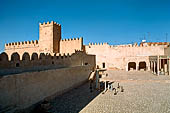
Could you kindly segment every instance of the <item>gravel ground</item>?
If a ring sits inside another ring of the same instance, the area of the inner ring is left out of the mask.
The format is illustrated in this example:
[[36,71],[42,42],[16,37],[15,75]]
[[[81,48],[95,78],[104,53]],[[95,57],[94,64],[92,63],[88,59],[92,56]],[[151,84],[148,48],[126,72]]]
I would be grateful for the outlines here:
[[170,76],[157,76],[152,74],[148,72],[135,72],[115,71],[108,71],[109,75],[109,78],[116,79],[120,80],[120,84],[125,88],[124,92],[119,92],[116,96],[112,91],[108,91],[104,94],[99,95],[91,102],[85,107],[82,109],[80,113],[170,113]]
[[[120,80],[120,85],[124,87],[124,92],[120,92],[119,89],[117,95],[114,95],[114,91],[109,91],[109,90],[104,94],[98,91],[94,91],[91,93],[89,89],[89,84],[87,83],[63,95],[56,98],[50,102],[52,106],[52,107],[49,112],[58,113],[78,113],[76,112],[85,113],[170,113],[170,76],[163,76],[165,75],[158,76],[154,75],[149,72],[131,71],[133,72],[117,71],[113,71],[109,70],[108,72],[109,76],[107,76],[111,79],[116,80]],[[115,84],[116,88],[117,84]]]

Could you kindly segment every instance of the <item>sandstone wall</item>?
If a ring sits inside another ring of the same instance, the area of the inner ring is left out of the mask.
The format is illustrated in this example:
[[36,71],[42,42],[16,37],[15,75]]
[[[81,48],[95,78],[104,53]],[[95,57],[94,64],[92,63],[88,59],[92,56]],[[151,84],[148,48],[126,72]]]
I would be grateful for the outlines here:
[[[33,41],[29,41],[19,42],[9,43],[5,44],[5,51],[8,55],[9,56],[11,56],[13,52],[14,53],[17,52],[20,56],[24,54],[26,52],[28,52],[30,54],[35,53],[33,52],[39,53],[39,44],[37,40]],[[9,57],[9,61],[11,58]]]
[[52,21],[50,22],[45,23],[41,24],[40,22],[39,27],[39,43],[40,49],[39,47],[39,52],[44,53],[59,53],[59,43],[61,39],[61,25],[55,22]]
[[96,65],[99,65],[99,67],[102,67],[104,62],[107,68],[113,68],[126,69],[126,67],[129,61],[132,61],[138,63],[144,60],[149,67],[149,60],[148,56],[159,55],[165,55],[165,48],[167,48],[166,54],[170,53],[168,47],[165,45],[153,45],[149,46],[145,45],[146,46],[131,45],[133,44],[125,45],[113,46],[106,44],[108,43],[93,44],[93,43],[86,46],[85,45],[85,50],[87,54],[92,54],[96,55]]
[[40,23],[39,26],[39,41],[31,41],[17,42],[5,44],[5,52],[10,56],[15,52],[19,53],[19,55],[21,55],[25,52],[29,52],[27,53],[32,54],[33,52],[40,53],[59,53],[59,46],[61,38],[61,25],[55,22],[51,21],[51,22],[44,23]]
[[[14,53],[10,56],[9,56],[4,52],[0,54],[0,76],[3,75],[18,73],[35,71],[39,71],[43,70],[54,69],[64,67],[69,67],[86,65],[90,65],[94,67],[95,67],[95,55],[88,55],[84,52],[80,51],[76,51],[76,52],[70,55],[68,54],[55,54],[53,55],[41,53],[41,54],[34,53],[30,55],[26,52],[22,55],[21,56],[17,53]],[[11,60],[9,60],[9,57],[11,57]]]
[[21,109],[24,108],[29,107],[29,106],[38,102],[46,98],[49,98],[55,96],[71,89],[72,88],[77,86],[87,80],[92,69],[92,67],[88,65],[84,66],[80,66],[51,70],[36,72],[32,72],[19,74],[6,76],[0,78],[0,108],[14,108],[16,107]]
[[93,44],[89,44],[88,46],[85,46],[85,50],[87,54],[92,54],[96,55],[96,65],[100,65],[98,66],[102,67],[102,63],[105,62],[107,62],[107,57],[111,55],[112,57],[112,53],[110,52],[109,51],[108,47],[109,49],[109,45],[107,43],[99,44],[95,44],[97,43]]
[[76,49],[77,50],[83,50],[83,38],[75,38],[77,39],[73,38],[75,39],[65,39],[60,41],[60,53],[74,53]]

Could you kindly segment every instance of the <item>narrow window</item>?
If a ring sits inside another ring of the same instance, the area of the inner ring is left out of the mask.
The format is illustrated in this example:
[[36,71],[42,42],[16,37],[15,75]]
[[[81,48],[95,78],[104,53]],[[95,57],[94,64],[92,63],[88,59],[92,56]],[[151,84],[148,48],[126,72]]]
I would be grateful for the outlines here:
[[104,69],[105,67],[105,63],[102,63],[103,67]]
[[54,64],[54,61],[52,61],[52,64]]
[[16,63],[16,67],[19,67],[19,63]]

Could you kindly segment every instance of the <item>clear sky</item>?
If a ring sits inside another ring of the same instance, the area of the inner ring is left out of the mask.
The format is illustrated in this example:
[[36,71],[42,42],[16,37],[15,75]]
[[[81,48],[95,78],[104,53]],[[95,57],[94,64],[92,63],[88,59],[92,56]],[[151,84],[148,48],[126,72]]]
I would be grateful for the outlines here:
[[[55,21],[62,25],[62,38],[74,38],[83,36],[84,40],[84,44],[88,44],[90,42],[107,42],[110,44],[122,44],[135,42],[139,42],[143,39],[145,34],[147,41],[166,41],[166,33],[168,33],[168,41],[170,41],[170,0],[0,0],[0,51],[3,51],[5,43],[22,41],[33,40],[38,40],[39,36],[39,22]],[[147,35],[149,31],[149,36]]]

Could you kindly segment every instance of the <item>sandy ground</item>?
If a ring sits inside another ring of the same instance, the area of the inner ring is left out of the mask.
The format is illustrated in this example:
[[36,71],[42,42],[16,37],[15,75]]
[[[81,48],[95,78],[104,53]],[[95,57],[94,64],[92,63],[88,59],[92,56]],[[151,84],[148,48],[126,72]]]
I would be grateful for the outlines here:
[[[114,91],[109,91],[109,90],[104,94],[98,91],[94,91],[91,93],[89,88],[89,84],[88,83],[81,86],[63,95],[56,98],[50,102],[52,106],[52,107],[49,112],[58,113],[78,113],[76,112],[85,113],[170,113],[170,76],[166,76],[162,75],[158,76],[154,75],[149,72],[139,71],[128,72],[122,71],[113,71],[109,70],[108,72],[109,76],[107,76],[111,79],[115,80],[119,80],[120,85],[124,87],[124,92],[120,92],[120,90],[119,89],[117,95],[114,95]],[[117,83],[112,84],[115,88],[117,87]]]

